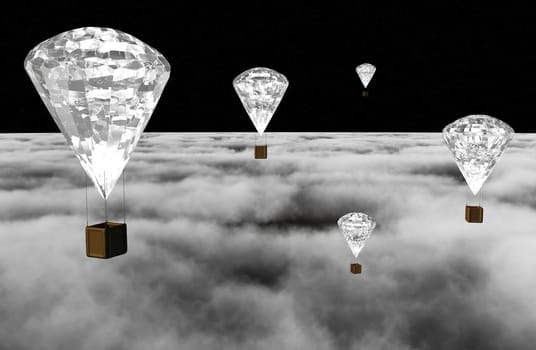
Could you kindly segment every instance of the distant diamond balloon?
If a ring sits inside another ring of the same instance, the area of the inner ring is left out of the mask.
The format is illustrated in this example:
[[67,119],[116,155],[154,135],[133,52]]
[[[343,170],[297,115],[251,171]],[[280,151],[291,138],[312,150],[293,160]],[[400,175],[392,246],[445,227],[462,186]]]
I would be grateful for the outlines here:
[[37,45],[25,58],[25,68],[39,94],[62,133],[80,161],[86,173],[92,180],[103,198],[107,198],[121,174],[154,110],[170,75],[170,65],[159,52],[132,36],[117,30],[106,28],[87,27],[64,32]]
[[360,252],[363,248],[367,240],[368,240],[376,225],[376,224],[368,214],[352,212],[345,215],[340,218],[337,223],[343,234],[353,254],[357,258]]
[[449,149],[452,153],[459,168],[473,194],[476,195],[493,170],[497,162],[507,147],[514,135],[514,131],[510,126],[498,119],[485,115],[470,115],[459,119],[448,125],[443,130],[443,137]]
[[283,75],[271,69],[259,67],[247,70],[236,77],[233,81],[233,85],[243,105],[259,134],[262,135],[282,99],[289,84],[287,78]]
[[373,65],[368,63],[364,63],[356,67],[356,71],[365,89],[367,87],[376,71],[376,67]]

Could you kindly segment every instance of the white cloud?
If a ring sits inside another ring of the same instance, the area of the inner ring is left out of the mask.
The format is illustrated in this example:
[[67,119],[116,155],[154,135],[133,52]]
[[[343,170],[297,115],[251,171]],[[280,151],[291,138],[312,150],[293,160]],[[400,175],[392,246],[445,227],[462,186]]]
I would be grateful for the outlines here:
[[[269,160],[253,160],[253,134],[150,134],[143,137],[127,168],[126,179],[129,237],[129,253],[107,261],[86,258],[83,228],[85,224],[85,191],[81,168],[60,135],[0,135],[0,314],[0,338],[6,347],[17,349],[40,343],[40,348],[161,349],[340,349],[453,349],[530,349],[536,338],[530,328],[536,319],[532,296],[536,291],[536,283],[532,277],[536,262],[532,249],[536,242],[532,229],[536,223],[532,180],[536,171],[533,154],[536,144],[530,135],[518,135],[484,188],[485,224],[465,224],[463,213],[468,190],[439,134],[269,134]],[[365,274],[356,277],[348,272],[352,256],[336,226],[337,218],[352,210],[369,212],[379,225],[360,257]],[[100,219],[102,202],[90,186],[91,221]],[[121,186],[116,187],[110,205],[111,217],[121,217]]]

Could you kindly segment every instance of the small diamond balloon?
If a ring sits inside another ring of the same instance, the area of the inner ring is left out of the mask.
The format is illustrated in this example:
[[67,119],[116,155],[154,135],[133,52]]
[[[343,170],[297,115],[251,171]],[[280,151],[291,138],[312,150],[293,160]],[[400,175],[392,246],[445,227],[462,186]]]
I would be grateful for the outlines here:
[[514,131],[509,125],[498,119],[485,115],[470,115],[459,119],[448,125],[443,130],[443,137],[449,149],[452,153],[459,168],[473,194],[476,195],[493,170],[497,162],[507,147],[514,135]]
[[285,93],[289,83],[286,77],[280,73],[268,68],[259,67],[247,70],[236,77],[233,81],[233,85],[242,103],[259,134],[262,135],[271,119]]
[[45,105],[102,197],[107,198],[119,178],[156,106],[170,75],[170,65],[160,53],[133,36],[117,30],[106,28],[87,27],[68,31],[42,42],[29,52],[25,60],[25,68]]
[[356,67],[356,71],[365,89],[367,87],[375,73],[376,69],[377,68],[373,65],[368,63],[364,63]]
[[359,254],[365,245],[366,241],[368,240],[376,225],[370,216],[364,213],[357,212],[353,212],[345,215],[340,218],[337,223],[345,238],[354,256],[357,258]]

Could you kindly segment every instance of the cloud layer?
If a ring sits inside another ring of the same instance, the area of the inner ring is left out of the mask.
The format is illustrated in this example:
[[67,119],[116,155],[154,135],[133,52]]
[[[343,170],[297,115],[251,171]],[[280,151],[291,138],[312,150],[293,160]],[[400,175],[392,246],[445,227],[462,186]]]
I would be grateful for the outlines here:
[[[83,229],[86,222],[84,176],[80,166],[60,134],[0,135],[0,338],[6,348],[75,349],[428,349],[531,349],[536,340],[532,325],[536,324],[535,236],[532,231],[536,224],[535,135],[517,135],[484,187],[485,222],[481,225],[465,223],[463,216],[469,191],[439,134],[270,134],[268,160],[253,160],[253,134],[145,134],[127,167],[125,178],[129,253],[110,260],[86,259]],[[337,218],[350,211],[365,211],[377,221],[377,228],[359,258],[365,272],[357,277],[348,271],[353,258],[336,225]],[[89,188],[90,222],[102,221],[102,203],[93,187]],[[110,217],[122,219],[120,182],[110,200]]]

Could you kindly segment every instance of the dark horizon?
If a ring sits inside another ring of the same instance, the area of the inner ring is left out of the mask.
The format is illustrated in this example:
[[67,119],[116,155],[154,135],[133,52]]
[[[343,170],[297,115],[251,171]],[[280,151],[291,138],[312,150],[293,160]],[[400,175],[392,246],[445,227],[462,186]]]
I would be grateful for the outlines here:
[[[232,79],[245,70],[257,66],[265,66],[279,71],[289,79],[290,85],[266,132],[440,132],[445,125],[468,114],[487,114],[505,121],[519,133],[536,132],[536,121],[524,116],[533,108],[536,54],[530,45],[536,33],[531,11],[523,8],[482,8],[461,2],[445,5],[431,4],[423,6],[403,4],[381,7],[365,3],[323,6],[307,4],[278,5],[251,1],[246,9],[233,5],[204,7],[200,4],[155,5],[149,9],[138,4],[114,4],[82,11],[76,1],[48,6],[36,11],[3,12],[2,17],[3,30],[11,55],[4,57],[5,77],[1,89],[12,117],[0,125],[0,132],[59,132],[23,68],[23,62],[27,53],[40,42],[67,30],[90,25],[118,29],[133,35],[161,52],[171,64],[171,77],[147,128],[146,132],[251,132],[255,131],[232,86]],[[363,61],[373,63],[378,69],[369,86],[369,98],[361,97],[362,87],[354,68]]]

